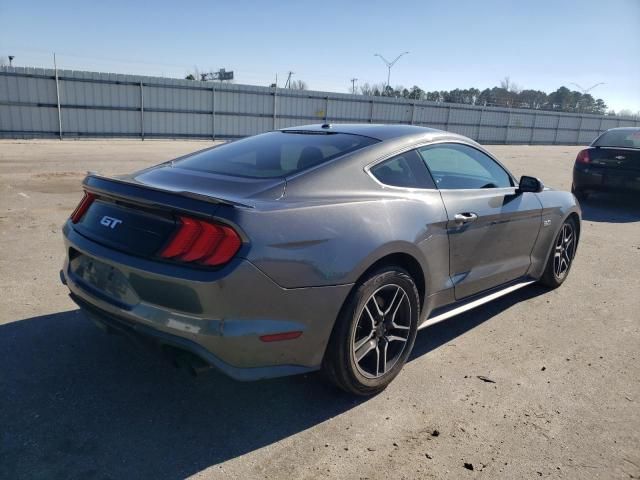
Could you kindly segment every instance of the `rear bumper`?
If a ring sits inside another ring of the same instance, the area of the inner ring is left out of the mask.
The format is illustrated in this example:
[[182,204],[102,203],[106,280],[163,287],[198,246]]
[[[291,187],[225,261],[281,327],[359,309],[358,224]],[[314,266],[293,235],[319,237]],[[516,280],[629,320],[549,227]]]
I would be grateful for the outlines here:
[[640,172],[629,170],[622,170],[606,169],[595,167],[574,167],[573,174],[573,184],[575,189],[580,190],[607,191],[634,192],[640,192]]
[[313,371],[317,368],[294,365],[278,365],[262,367],[256,367],[238,368],[223,361],[197,342],[147,326],[138,322],[133,322],[102,310],[72,293],[70,297],[83,311],[90,319],[118,333],[128,336],[141,337],[154,342],[161,346],[171,346],[195,355],[205,362],[233,379],[241,381],[250,381],[298,374]]
[[[231,377],[240,380],[253,380],[295,374],[318,369],[337,315],[352,285],[291,289],[281,288],[247,260],[238,259],[218,272],[200,271],[157,263],[134,257],[104,247],[83,237],[66,224],[64,233],[67,255],[61,275],[73,298],[90,316],[104,324],[134,332],[164,344],[187,350]],[[117,288],[100,289],[78,276],[72,269],[70,258],[82,255],[113,268],[115,276],[122,279]],[[299,338],[276,342],[262,342],[259,336],[289,331],[303,331]]]

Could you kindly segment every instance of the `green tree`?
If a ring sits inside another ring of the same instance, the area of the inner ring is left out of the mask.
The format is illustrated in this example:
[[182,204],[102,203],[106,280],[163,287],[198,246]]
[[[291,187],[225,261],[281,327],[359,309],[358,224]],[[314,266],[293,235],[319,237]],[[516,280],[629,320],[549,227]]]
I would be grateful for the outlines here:
[[594,113],[600,114],[602,115],[606,113],[607,107],[606,103],[601,99],[597,99],[595,102]]
[[520,107],[534,109],[541,109],[547,103],[548,99],[546,93],[538,90],[526,89],[521,91],[518,95],[518,102]]
[[555,91],[549,94],[548,98],[549,102],[548,106],[553,110],[567,111],[571,111],[571,103],[572,97],[571,92],[567,87],[562,86]]
[[426,93],[426,92],[419,87],[414,85],[409,91],[407,97],[408,98],[415,100],[421,100],[425,99]]
[[443,100],[439,91],[434,91],[430,92],[427,92],[425,98],[429,101],[438,102],[442,102]]
[[307,84],[305,81],[301,80],[294,80],[290,82],[290,89],[299,90],[306,90],[308,89]]
[[[383,96],[448,103],[516,108],[523,108],[569,112],[600,114],[607,112],[607,106],[603,99],[595,99],[592,95],[570,90],[563,86],[548,94],[541,90],[527,89],[522,89],[512,81],[509,77],[505,77],[498,86],[481,90],[473,87],[469,88],[426,92],[416,85],[409,89],[401,86],[392,87],[381,84],[375,84],[371,85],[365,82],[360,87],[360,93],[364,95]],[[611,111],[607,113],[615,116],[615,112]]]

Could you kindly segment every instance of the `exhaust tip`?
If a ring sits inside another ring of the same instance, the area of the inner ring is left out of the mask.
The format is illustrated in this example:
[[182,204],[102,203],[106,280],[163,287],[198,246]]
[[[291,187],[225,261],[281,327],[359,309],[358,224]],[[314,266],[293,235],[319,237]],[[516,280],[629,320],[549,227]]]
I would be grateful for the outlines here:
[[196,355],[190,352],[175,347],[163,345],[163,350],[168,357],[175,368],[188,371],[194,378],[201,375],[212,368],[212,366]]

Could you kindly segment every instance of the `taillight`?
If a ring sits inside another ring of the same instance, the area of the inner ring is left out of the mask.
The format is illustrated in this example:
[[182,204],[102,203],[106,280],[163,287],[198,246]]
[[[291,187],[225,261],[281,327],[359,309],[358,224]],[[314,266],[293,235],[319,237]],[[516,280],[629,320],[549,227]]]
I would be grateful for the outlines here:
[[203,265],[218,266],[228,262],[238,251],[242,242],[238,234],[230,227],[187,217],[179,217],[179,227],[168,244],[159,253],[160,257],[187,262],[196,262]]
[[576,163],[583,164],[589,164],[590,162],[589,149],[585,149],[580,151],[577,155],[576,159]]
[[96,195],[85,191],[82,199],[71,215],[70,218],[73,224],[78,222],[84,215],[88,209],[95,199]]

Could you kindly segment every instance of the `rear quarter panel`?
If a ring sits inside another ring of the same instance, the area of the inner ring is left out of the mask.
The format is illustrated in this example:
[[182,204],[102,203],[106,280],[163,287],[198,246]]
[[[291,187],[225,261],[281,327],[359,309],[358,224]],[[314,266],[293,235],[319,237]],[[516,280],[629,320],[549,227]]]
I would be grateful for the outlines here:
[[382,194],[381,198],[353,197],[315,203],[310,199],[298,202],[290,200],[283,208],[265,211],[249,210],[235,211],[238,216],[234,219],[243,229],[252,243],[246,258],[280,285],[286,288],[335,285],[355,282],[373,263],[387,255],[395,253],[406,253],[415,258],[421,266],[430,292],[448,287],[448,244],[446,228],[447,219],[439,193],[433,191],[409,195],[408,198]]

